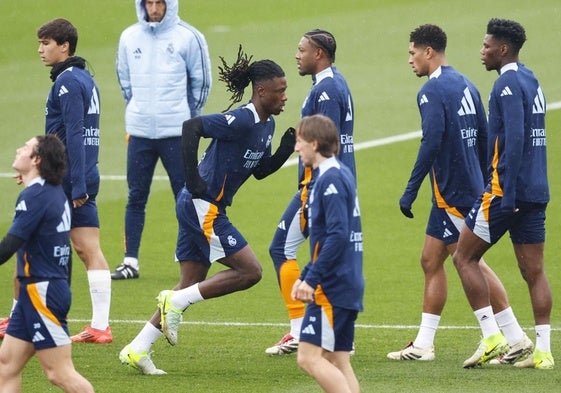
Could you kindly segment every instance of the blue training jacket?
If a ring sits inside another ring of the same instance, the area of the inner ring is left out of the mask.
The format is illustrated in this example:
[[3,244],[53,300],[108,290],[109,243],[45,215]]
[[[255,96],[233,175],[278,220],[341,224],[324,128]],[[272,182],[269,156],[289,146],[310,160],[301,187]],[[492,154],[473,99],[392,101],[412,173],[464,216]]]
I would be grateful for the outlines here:
[[483,190],[485,184],[487,161],[487,120],[478,90],[467,78],[450,66],[441,66],[429,78],[417,95],[417,101],[422,120],[422,138],[417,158],[405,191],[400,201],[400,205],[410,208],[427,173],[430,177],[433,194],[433,204],[463,218],[455,207],[471,207]]
[[63,182],[64,191],[71,200],[83,198],[86,194],[95,196],[98,192],[100,180],[98,166],[98,162],[100,139],[100,97],[98,89],[92,77],[88,71],[77,66],[71,66],[62,71],[56,78],[48,96],[46,106],[46,134],[56,134],[65,145],[68,159],[67,172]]
[[323,304],[325,300],[332,306],[359,311],[363,310],[364,281],[363,274],[363,241],[359,206],[356,191],[356,184],[352,171],[334,157],[323,161],[314,172],[310,186],[308,224],[310,236],[310,245],[311,261],[303,270],[299,278],[315,289],[314,299],[317,304]]
[[502,196],[501,207],[505,210],[515,210],[515,201],[539,203],[548,203],[549,193],[547,174],[545,117],[546,109],[546,101],[538,81],[530,69],[519,63],[509,63],[502,68],[490,94],[489,107],[489,163],[490,175],[487,190],[494,195]]

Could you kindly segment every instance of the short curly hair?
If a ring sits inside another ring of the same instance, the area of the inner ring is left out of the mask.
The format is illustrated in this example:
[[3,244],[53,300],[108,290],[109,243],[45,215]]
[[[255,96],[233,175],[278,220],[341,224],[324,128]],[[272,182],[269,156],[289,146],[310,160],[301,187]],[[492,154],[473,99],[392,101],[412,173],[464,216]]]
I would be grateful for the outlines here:
[[432,24],[425,24],[419,26],[410,33],[410,42],[414,43],[415,47],[430,47],[437,52],[444,52],[446,48],[447,44],[447,37],[445,33],[439,26]]
[[521,24],[512,20],[493,18],[488,22],[487,29],[487,34],[492,35],[496,39],[503,41],[510,45],[515,52],[518,53],[522,47],[526,40],[526,35],[525,30]]

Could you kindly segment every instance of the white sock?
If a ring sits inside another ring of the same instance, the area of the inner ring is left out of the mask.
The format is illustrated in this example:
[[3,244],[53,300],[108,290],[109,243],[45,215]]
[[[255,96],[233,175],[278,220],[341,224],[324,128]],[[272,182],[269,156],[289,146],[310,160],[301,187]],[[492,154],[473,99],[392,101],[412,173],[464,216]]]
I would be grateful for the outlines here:
[[489,306],[482,308],[473,312],[478,321],[482,330],[482,334],[484,339],[492,335],[500,333],[500,330],[495,319],[491,306]]
[[291,325],[290,331],[290,335],[296,339],[299,340],[300,333],[303,320],[303,316],[299,318],[291,319],[290,322],[290,327]]
[[175,291],[170,300],[171,304],[175,307],[184,310],[190,306],[190,305],[204,300],[199,290],[199,283],[195,284],[183,289]]
[[9,317],[11,318],[13,312],[16,306],[18,301],[17,299],[13,299],[12,307],[10,311]]
[[123,263],[128,266],[135,268],[137,270],[139,270],[139,266],[138,259],[133,257],[124,257]]
[[422,313],[421,324],[416,338],[414,341],[413,345],[418,348],[431,348],[434,343],[434,339],[441,317],[437,315],[426,313]]
[[502,331],[510,346],[512,346],[522,341],[524,336],[524,332],[518,322],[515,316],[511,307],[509,307],[495,314],[496,321],[499,327]]
[[536,348],[543,352],[551,352],[550,343],[551,326],[547,324],[542,325],[535,325],[536,337]]
[[161,337],[163,333],[149,322],[147,322],[143,328],[133,340],[130,344],[131,349],[135,352],[148,352],[153,344]]
[[105,330],[109,325],[109,315],[111,296],[111,276],[109,270],[88,270],[87,273],[92,304],[92,314],[91,327],[100,330]]

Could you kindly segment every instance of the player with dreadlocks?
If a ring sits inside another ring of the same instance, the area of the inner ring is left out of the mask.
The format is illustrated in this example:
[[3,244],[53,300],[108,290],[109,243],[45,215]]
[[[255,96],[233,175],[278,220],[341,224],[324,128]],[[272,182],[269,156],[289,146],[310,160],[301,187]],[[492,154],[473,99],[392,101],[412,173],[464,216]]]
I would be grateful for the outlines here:
[[[120,361],[135,368],[145,374],[162,374],[166,372],[156,368],[150,357],[150,347],[163,334],[171,345],[177,344],[177,334],[183,313],[191,304],[250,288],[260,280],[262,275],[261,264],[243,236],[227,218],[226,209],[231,203],[236,192],[251,175],[260,180],[278,170],[294,150],[295,138],[294,129],[289,128],[282,137],[280,145],[273,155],[271,146],[275,124],[273,116],[281,113],[287,99],[286,92],[287,84],[284,72],[277,64],[270,60],[252,61],[240,48],[236,62],[229,67],[222,58],[223,65],[220,69],[220,80],[225,82],[232,93],[232,105],[242,100],[246,86],[252,83],[252,97],[248,103],[225,113],[200,116],[183,122],[182,141],[186,184],[177,198],[176,212],[179,230],[175,254],[180,266],[180,280],[173,290],[163,290],[158,296],[158,310],[131,343],[123,348],[120,354]],[[212,139],[198,164],[198,149],[200,137]],[[217,261],[228,268],[206,278],[212,263]]]

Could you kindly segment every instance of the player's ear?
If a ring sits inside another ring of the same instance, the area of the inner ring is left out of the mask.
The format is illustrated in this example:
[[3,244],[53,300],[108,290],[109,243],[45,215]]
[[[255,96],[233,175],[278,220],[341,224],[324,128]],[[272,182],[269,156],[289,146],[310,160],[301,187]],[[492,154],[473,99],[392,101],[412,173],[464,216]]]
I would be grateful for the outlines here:
[[41,157],[39,155],[35,154],[32,158],[32,164],[37,167],[40,165],[41,161]]
[[261,83],[257,83],[256,88],[255,88],[257,93],[259,97],[263,97],[265,94],[265,90],[266,92],[265,86]]
[[62,52],[67,53],[69,52],[69,47],[70,45],[68,41],[63,42],[60,46],[60,47],[62,51]]
[[425,51],[425,55],[427,59],[429,59],[433,57],[435,53],[434,49],[430,46],[427,46],[424,51]]
[[314,140],[310,143],[312,143],[313,151],[316,152],[318,151],[318,148],[319,144],[317,140]]
[[510,49],[510,46],[505,42],[504,42],[499,46],[499,50],[501,54],[501,55],[505,56],[509,53]]

